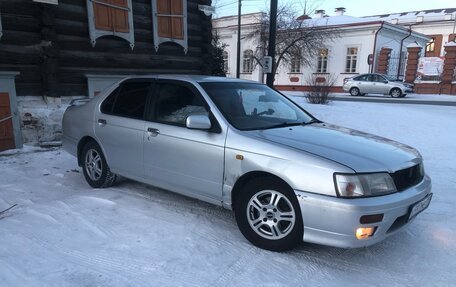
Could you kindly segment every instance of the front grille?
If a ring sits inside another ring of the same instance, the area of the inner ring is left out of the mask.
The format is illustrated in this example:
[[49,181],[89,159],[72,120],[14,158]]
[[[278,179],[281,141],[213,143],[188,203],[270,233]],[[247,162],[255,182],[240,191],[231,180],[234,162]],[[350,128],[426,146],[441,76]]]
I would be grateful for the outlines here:
[[424,174],[420,165],[415,165],[415,166],[401,170],[400,170],[396,172],[391,175],[398,191],[402,191],[415,185],[422,181]]

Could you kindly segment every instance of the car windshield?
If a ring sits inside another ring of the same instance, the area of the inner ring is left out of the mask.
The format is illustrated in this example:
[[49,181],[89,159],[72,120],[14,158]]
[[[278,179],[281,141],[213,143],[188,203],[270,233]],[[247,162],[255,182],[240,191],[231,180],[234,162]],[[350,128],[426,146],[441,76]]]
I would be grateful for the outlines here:
[[206,82],[200,84],[230,123],[236,128],[240,130],[251,130],[277,128],[286,126],[301,125],[312,123],[316,121],[312,116],[300,108],[295,104],[279,93],[263,84],[231,82]]

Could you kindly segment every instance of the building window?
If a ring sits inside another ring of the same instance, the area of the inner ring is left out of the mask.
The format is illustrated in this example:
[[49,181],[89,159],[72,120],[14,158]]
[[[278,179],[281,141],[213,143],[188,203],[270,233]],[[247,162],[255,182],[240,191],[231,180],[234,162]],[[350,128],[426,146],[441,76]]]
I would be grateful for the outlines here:
[[229,56],[227,51],[223,51],[223,68],[225,73],[228,73],[229,71]]
[[187,0],[152,0],[152,11],[154,40],[153,40],[156,51],[158,51],[160,44],[167,42],[175,43],[183,47],[185,53],[187,53],[188,47],[187,22]]
[[297,57],[292,57],[290,61],[290,73],[300,73],[301,63],[300,59]]
[[442,42],[443,36],[441,35],[427,35],[431,38],[428,42],[425,47],[425,57],[440,57]]
[[432,38],[431,40],[426,43],[425,50],[426,54],[432,52],[432,54],[435,50],[435,38]]
[[[327,73],[328,52],[328,49],[321,49],[320,48],[319,53],[317,60],[317,73]],[[356,63],[355,66],[356,68]]]
[[356,71],[357,64],[358,48],[356,47],[348,47],[347,50],[346,63],[345,72],[348,73],[355,73]]
[[253,51],[251,50],[245,50],[243,54],[243,73],[252,73],[253,71]]
[[128,41],[133,50],[134,44],[133,21],[132,8],[132,4],[131,0],[87,0],[87,4],[89,23],[89,32],[92,45],[95,46],[97,38],[104,36],[116,36],[124,39]]

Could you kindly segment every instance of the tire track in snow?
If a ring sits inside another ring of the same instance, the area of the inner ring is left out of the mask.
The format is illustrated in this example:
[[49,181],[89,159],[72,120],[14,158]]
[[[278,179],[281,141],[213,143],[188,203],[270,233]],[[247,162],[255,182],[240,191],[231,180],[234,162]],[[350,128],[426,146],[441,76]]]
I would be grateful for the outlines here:
[[210,287],[215,286],[229,286],[233,279],[237,277],[244,271],[246,266],[251,264],[252,258],[256,258],[254,257],[259,255],[254,252],[259,250],[255,246],[251,246],[245,250],[241,252],[242,255],[229,267],[225,270],[220,272],[224,273],[214,281],[206,285],[206,286]]

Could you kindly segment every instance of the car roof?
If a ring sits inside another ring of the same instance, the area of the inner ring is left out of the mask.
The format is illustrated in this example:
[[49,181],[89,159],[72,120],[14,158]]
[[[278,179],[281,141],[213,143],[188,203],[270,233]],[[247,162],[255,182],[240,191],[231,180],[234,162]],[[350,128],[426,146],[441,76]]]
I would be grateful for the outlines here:
[[145,75],[131,76],[127,76],[126,79],[151,79],[149,78],[158,79],[183,80],[183,81],[200,83],[207,82],[223,82],[246,83],[254,83],[259,84],[255,81],[234,78],[226,77],[222,77],[202,75],[196,75],[174,74],[154,74],[152,75]]

